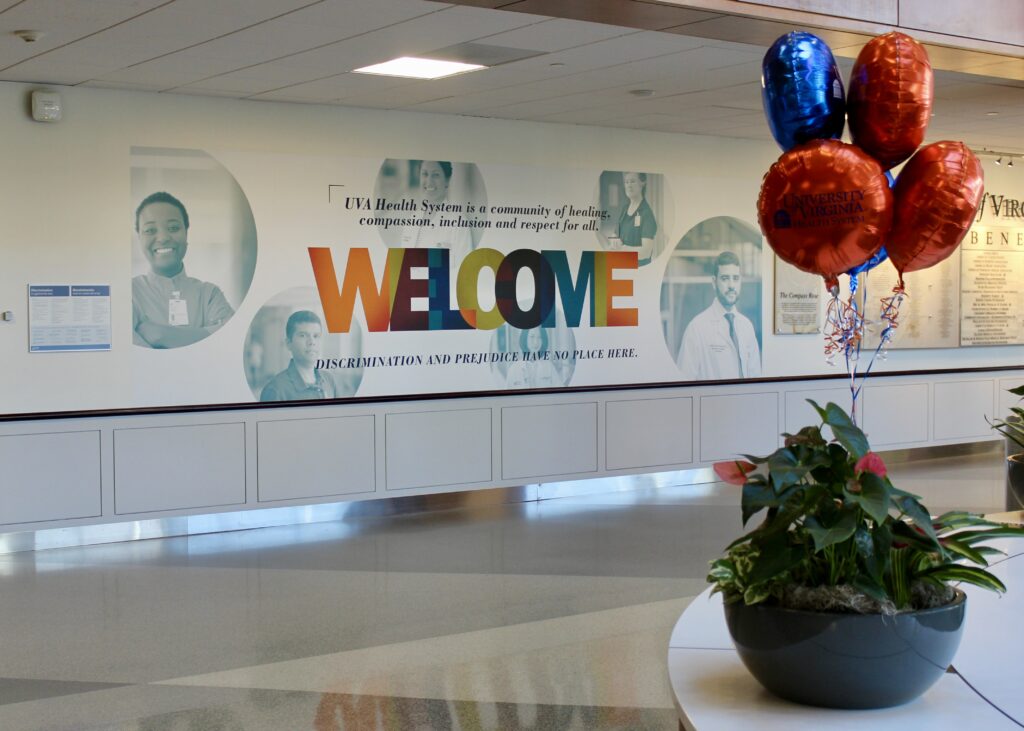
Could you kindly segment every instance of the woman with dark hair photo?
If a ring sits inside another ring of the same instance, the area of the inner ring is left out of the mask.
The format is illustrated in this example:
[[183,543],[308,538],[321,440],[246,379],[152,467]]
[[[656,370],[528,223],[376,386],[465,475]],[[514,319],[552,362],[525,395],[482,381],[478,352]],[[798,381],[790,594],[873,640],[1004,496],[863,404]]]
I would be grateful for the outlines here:
[[135,229],[140,247],[151,269],[148,273],[134,277],[132,281],[133,307],[133,342],[138,346],[161,349],[182,347],[202,340],[222,326],[235,312],[218,286],[189,276],[185,272],[183,260],[188,249],[189,216],[185,206],[177,197],[163,191],[150,194],[142,200],[135,212]]
[[[432,226],[408,227],[403,229],[400,245],[405,248],[446,248],[450,250],[449,261],[452,266],[458,266],[473,248],[472,236],[469,228],[445,226],[440,225],[441,212],[434,210],[429,215]],[[427,202],[432,205],[443,204],[449,200],[449,191],[453,170],[452,163],[447,161],[424,160],[419,163],[418,179],[420,184],[415,192],[417,203]]]

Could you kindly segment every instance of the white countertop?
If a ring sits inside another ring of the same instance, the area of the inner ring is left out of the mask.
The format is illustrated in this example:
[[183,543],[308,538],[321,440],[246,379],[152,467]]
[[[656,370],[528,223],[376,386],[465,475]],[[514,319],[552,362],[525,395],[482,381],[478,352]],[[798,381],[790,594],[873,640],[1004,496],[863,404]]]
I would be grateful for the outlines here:
[[[778,698],[763,689],[744,667],[732,645],[724,618],[721,595],[710,596],[710,588],[693,601],[677,622],[669,643],[668,668],[676,706],[683,725],[689,731],[729,731],[750,728],[762,731],[838,730],[877,731],[926,728],[930,731],[960,731],[966,727],[996,731],[1022,728],[978,694],[982,693],[1019,719],[1022,702],[1019,688],[1021,667],[1019,630],[1024,604],[980,590],[969,591],[967,628],[953,666],[964,676],[948,673],[920,698],[904,706],[874,710],[838,710],[799,705]],[[1024,583],[1002,574],[1018,564],[1017,571],[1024,579],[1024,555],[1017,562],[1006,561],[992,568],[1008,585],[1017,584],[1019,597],[1024,601]],[[978,691],[963,681],[965,677]]]

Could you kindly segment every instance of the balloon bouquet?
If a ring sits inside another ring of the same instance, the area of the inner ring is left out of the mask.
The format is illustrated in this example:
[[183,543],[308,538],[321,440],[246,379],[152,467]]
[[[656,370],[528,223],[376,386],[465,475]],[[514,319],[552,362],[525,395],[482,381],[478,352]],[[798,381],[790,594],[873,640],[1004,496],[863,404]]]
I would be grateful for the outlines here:
[[[925,49],[910,36],[895,31],[875,38],[862,49],[853,68],[847,98],[833,54],[823,40],[808,32],[793,32],[779,38],[763,57],[762,96],[770,131],[784,152],[764,177],[758,202],[758,220],[766,239],[780,258],[802,270],[823,276],[830,295],[825,328],[825,353],[830,362],[838,355],[844,356],[850,377],[853,416],[860,391],[855,375],[865,328],[867,272],[889,258],[900,276],[892,293],[881,300],[879,343],[860,381],[867,377],[876,355],[890,341],[897,326],[899,307],[907,295],[902,275],[937,264],[952,254],[964,237],[976,213],[983,191],[983,171],[975,155],[961,142],[942,141],[920,148],[931,113],[934,77]],[[848,275],[850,298],[844,302],[839,297],[839,275]],[[844,118],[848,118],[853,145],[842,142]],[[896,178],[888,171],[910,158]],[[861,277],[863,307],[855,299]]]

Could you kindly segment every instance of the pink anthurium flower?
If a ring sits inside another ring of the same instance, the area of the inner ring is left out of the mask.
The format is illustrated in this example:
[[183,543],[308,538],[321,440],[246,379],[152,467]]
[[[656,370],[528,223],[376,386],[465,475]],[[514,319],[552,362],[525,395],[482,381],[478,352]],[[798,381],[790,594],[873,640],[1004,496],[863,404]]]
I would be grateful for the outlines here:
[[734,460],[732,461],[714,463],[713,468],[717,476],[724,482],[734,485],[744,485],[747,480],[747,475],[757,469],[755,464],[745,461]]
[[885,464],[881,457],[876,453],[869,451],[857,461],[854,468],[856,472],[869,472],[881,477],[886,477],[887,473],[887,469]]

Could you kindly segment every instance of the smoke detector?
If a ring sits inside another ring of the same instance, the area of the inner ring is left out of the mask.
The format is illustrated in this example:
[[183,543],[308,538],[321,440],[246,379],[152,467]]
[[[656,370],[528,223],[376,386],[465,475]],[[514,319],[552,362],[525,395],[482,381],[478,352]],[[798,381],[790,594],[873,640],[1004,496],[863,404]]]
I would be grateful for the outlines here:
[[45,34],[44,32],[36,30],[15,30],[12,34],[26,43],[34,43],[41,39]]

